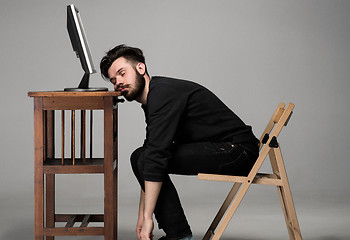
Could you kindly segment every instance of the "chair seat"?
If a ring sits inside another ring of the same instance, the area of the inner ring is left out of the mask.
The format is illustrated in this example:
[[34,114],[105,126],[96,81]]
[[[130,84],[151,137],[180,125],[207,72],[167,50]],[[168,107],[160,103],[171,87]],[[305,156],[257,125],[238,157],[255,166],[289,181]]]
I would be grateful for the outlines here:
[[[205,174],[202,173],[198,174],[198,179],[201,180],[216,181],[231,182],[242,183],[246,181],[248,181],[248,177],[240,176],[223,175],[215,174]],[[278,186],[282,186],[282,180],[275,174],[257,173],[252,183],[257,184],[269,185]]]

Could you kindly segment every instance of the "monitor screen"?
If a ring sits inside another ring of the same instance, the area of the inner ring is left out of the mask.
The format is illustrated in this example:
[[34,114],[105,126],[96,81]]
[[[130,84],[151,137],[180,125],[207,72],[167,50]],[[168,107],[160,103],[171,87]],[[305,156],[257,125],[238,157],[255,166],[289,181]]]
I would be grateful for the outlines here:
[[96,70],[94,66],[90,51],[85,32],[80,15],[79,11],[75,5],[72,4],[67,6],[67,28],[73,49],[75,51],[76,55],[80,60],[81,65],[85,73],[78,87],[79,88],[65,88],[65,91],[88,91],[107,90],[107,88],[89,88],[89,78],[91,73],[96,73]]

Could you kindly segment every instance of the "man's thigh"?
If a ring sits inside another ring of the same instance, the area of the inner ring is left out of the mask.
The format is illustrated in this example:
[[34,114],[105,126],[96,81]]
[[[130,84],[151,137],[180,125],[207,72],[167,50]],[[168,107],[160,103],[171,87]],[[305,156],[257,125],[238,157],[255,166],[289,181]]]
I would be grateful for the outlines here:
[[219,173],[219,169],[221,165],[234,161],[242,153],[241,148],[238,147],[229,142],[222,142],[218,143],[214,142],[200,142],[198,143],[194,143],[178,145],[174,147],[173,152],[173,156],[169,163],[169,173],[175,174],[188,175],[196,175],[199,173]]

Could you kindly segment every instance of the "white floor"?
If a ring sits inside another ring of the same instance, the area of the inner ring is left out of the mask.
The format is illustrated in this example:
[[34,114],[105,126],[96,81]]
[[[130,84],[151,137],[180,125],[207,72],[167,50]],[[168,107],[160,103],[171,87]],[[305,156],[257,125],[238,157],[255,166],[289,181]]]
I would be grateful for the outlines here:
[[[247,194],[237,213],[231,221],[224,233],[221,239],[226,240],[251,240],[260,239],[265,240],[289,239],[277,194],[272,193],[270,197],[259,197],[255,194]],[[297,211],[297,214],[303,238],[307,240],[346,240],[350,239],[350,203],[347,201],[340,201],[336,202],[329,200],[321,200],[317,201],[299,196],[294,199]],[[34,234],[33,227],[34,223],[32,194],[29,192],[20,196],[1,196],[0,207],[1,212],[0,223],[0,240],[19,240],[34,239]],[[199,197],[195,195],[189,196],[187,195],[182,198],[184,208],[196,239],[201,239],[215,214],[224,196],[220,199],[215,196],[207,197]],[[127,199],[120,197],[119,202],[119,212],[118,235],[120,240],[135,240],[136,236],[134,232],[137,214],[137,199]],[[64,208],[68,212],[82,206],[78,201],[71,201],[69,202],[64,202],[57,208],[57,212]],[[57,237],[54,239],[73,239],[82,240],[103,239],[103,237]],[[101,199],[93,199],[80,210],[90,209],[101,202]],[[155,227],[155,240],[164,234]],[[96,212],[101,209],[95,209]]]

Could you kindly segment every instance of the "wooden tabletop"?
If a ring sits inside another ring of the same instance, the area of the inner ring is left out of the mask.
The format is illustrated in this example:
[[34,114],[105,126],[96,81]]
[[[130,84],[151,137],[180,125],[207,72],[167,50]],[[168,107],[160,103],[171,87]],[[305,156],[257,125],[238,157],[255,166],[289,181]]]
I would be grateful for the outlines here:
[[86,92],[78,92],[60,91],[36,91],[32,92],[28,92],[28,96],[31,97],[100,97],[117,96],[121,96],[121,94],[120,92],[112,91],[106,91]]

